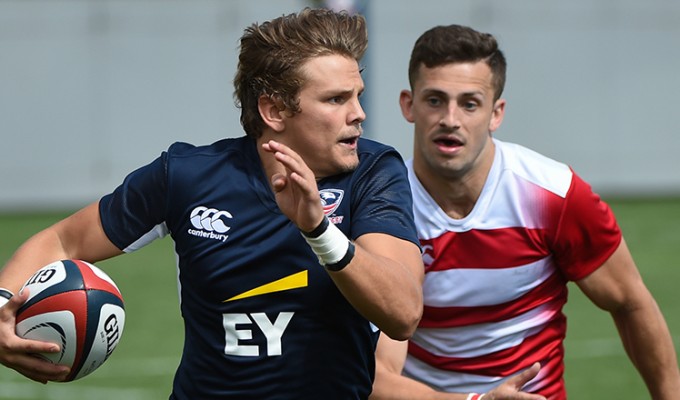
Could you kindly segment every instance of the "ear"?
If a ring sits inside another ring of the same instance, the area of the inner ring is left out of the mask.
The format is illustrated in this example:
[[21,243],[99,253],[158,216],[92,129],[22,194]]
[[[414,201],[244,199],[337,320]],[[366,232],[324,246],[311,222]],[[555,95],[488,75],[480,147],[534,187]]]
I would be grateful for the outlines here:
[[399,102],[402,114],[408,122],[413,123],[414,119],[412,114],[413,96],[412,92],[409,90],[402,90],[400,93]]
[[273,96],[265,95],[261,95],[258,99],[258,110],[262,119],[267,126],[276,132],[282,132],[285,128],[285,108],[280,100]]
[[489,123],[489,132],[493,132],[500,127],[503,120],[506,103],[505,99],[499,99],[495,102],[492,114],[491,119]]

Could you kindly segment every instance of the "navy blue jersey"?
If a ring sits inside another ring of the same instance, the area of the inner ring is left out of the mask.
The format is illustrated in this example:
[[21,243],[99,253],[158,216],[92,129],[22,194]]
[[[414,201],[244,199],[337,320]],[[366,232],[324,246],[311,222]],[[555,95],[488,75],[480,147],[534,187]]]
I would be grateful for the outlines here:
[[[178,258],[181,310],[185,325],[185,340],[182,358],[174,379],[172,399],[366,399],[371,390],[374,371],[374,353],[378,330],[358,313],[340,293],[294,224],[279,210],[260,162],[253,138],[224,139],[209,146],[198,147],[176,142],[154,162],[131,173],[120,187],[99,202],[103,227],[110,240],[122,250],[131,251],[168,232],[173,237]],[[409,185],[402,159],[393,148],[362,138],[359,143],[359,166],[355,171],[321,180],[318,185],[325,213],[349,238],[355,239],[366,233],[386,233],[417,244]]]

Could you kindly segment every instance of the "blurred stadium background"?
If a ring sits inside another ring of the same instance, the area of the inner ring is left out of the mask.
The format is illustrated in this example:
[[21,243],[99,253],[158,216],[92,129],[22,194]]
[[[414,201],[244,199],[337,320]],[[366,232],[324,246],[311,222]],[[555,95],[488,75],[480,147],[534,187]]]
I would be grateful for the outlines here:
[[[238,39],[246,26],[325,1],[293,0],[0,0],[0,130],[4,144],[0,148],[0,261],[4,262],[26,237],[113,189],[127,173],[154,158],[175,140],[203,143],[241,135],[231,82],[236,66]],[[675,287],[680,279],[680,136],[674,133],[680,86],[680,3],[666,0],[617,0],[550,2],[534,0],[350,0],[333,2],[351,5],[368,17],[370,43],[364,76],[368,88],[363,100],[369,117],[364,127],[367,136],[393,145],[410,158],[412,127],[403,121],[398,109],[398,92],[408,85],[406,73],[410,49],[418,36],[433,25],[455,23],[469,25],[497,36],[509,62],[508,81],[504,96],[510,104],[498,138],[520,143],[568,163],[612,204],[642,273],[667,318],[678,347],[680,316]],[[118,283],[127,301],[128,319],[121,345],[101,369],[78,383],[43,385],[27,381],[12,371],[0,368],[0,399],[166,399],[181,350],[182,329],[178,311],[172,243],[165,239],[133,255],[100,263]],[[627,360],[610,318],[594,307],[574,289],[567,310],[570,326],[567,348],[567,380],[571,398],[648,399],[644,386]]]

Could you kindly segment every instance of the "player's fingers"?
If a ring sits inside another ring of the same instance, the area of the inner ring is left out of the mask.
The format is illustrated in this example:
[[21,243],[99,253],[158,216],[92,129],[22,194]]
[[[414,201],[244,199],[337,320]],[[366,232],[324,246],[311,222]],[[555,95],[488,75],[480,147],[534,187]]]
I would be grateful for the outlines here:
[[36,357],[35,354],[48,353],[56,353],[60,352],[60,347],[53,343],[24,339],[15,335],[12,337],[6,338],[1,347],[0,352],[2,355],[1,362],[11,368],[15,368],[19,367],[23,368],[50,365],[54,364],[41,358]]
[[[3,364],[15,370],[21,374],[33,380],[44,383],[47,381],[60,381],[66,378],[70,371],[69,366],[55,364],[48,360],[41,357],[35,353],[24,353],[14,351],[3,354]],[[39,345],[42,342],[34,342]],[[51,346],[58,348],[55,344]]]
[[279,152],[288,155],[292,157],[298,156],[296,152],[292,150],[289,146],[274,140],[270,140],[263,144],[263,149],[264,147],[267,151],[274,152]]
[[508,383],[510,383],[518,389],[522,387],[528,382],[534,378],[539,373],[540,369],[540,364],[537,362],[530,367],[515,375],[508,379]]
[[49,361],[37,357],[35,354],[46,353],[59,353],[60,347],[54,343],[38,341],[20,338],[13,332],[4,332],[3,337],[3,341],[0,345],[0,362],[8,367],[16,370],[23,375],[40,382],[47,380],[63,380],[68,373],[69,368],[65,366],[58,366]]
[[277,173],[278,174],[274,174],[271,178],[271,183],[273,188],[275,192],[279,192],[283,190],[286,186],[287,179],[284,175]]
[[34,357],[28,356],[27,361],[19,366],[15,367],[16,371],[30,379],[42,383],[46,383],[49,381],[64,381],[68,376],[70,369],[66,366],[54,364]]
[[55,353],[61,352],[60,346],[54,343],[21,338],[17,336],[16,341],[13,341],[12,344],[13,349],[16,353],[23,354]]
[[521,391],[523,386],[537,376],[540,370],[540,364],[537,362],[530,367],[514,375],[502,384],[489,392],[484,397],[484,399],[495,400],[511,400],[547,400],[542,395],[528,393]]
[[28,298],[29,294],[28,289],[24,289],[18,293],[13,295],[3,307],[0,307],[1,316],[0,318],[5,319],[10,318],[14,318],[18,309],[25,303]]
[[311,172],[300,155],[289,147],[271,139],[268,143],[270,151],[274,153],[275,158],[291,171],[303,176],[307,176],[311,174]]

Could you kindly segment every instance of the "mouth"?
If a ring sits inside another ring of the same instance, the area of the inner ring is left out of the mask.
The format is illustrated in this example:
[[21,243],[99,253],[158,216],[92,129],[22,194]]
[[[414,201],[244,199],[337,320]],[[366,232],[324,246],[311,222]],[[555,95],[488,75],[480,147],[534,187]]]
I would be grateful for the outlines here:
[[437,147],[443,151],[453,151],[463,146],[465,144],[460,139],[454,136],[441,136],[434,139],[434,143],[438,146]]
[[358,142],[359,136],[352,136],[354,137],[350,137],[343,139],[340,140],[339,143],[352,147],[356,147],[356,146]]

